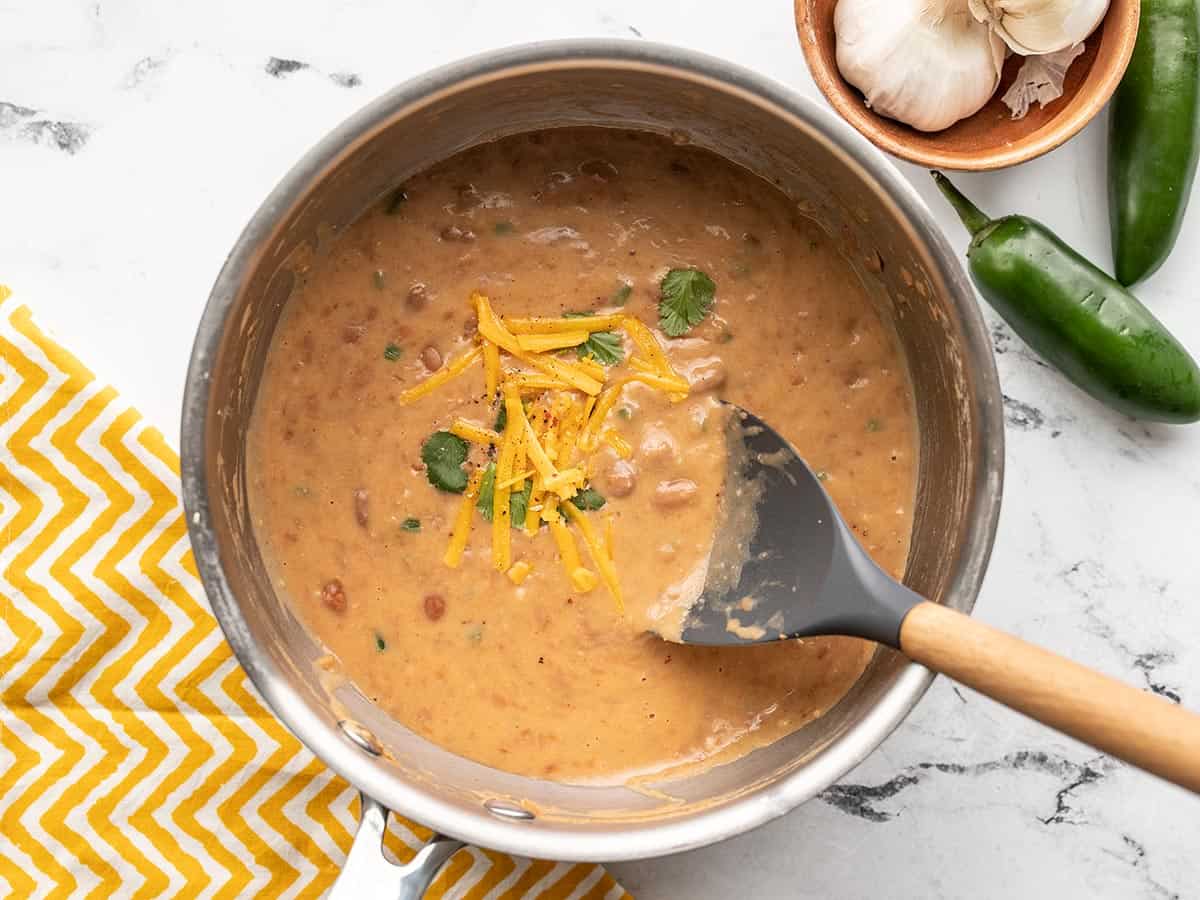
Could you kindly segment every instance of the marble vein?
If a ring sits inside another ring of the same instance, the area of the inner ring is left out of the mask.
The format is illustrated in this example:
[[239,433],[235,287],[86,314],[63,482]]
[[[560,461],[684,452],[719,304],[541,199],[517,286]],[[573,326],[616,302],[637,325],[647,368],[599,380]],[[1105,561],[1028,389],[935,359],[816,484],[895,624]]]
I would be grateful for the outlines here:
[[963,777],[976,777],[1004,770],[1016,772],[1032,771],[1046,774],[1065,782],[1055,793],[1053,811],[1038,819],[1043,825],[1074,824],[1082,821],[1081,814],[1067,802],[1078,789],[1096,782],[1121,764],[1108,757],[1101,755],[1080,763],[1063,756],[1042,751],[1023,750],[1007,754],[999,759],[969,764],[950,762],[922,762],[909,766],[887,781],[873,785],[846,783],[835,785],[820,794],[821,800],[847,814],[870,822],[883,823],[895,818],[900,812],[882,808],[881,804],[939,774]]
[[92,128],[84,123],[45,117],[39,110],[8,101],[0,101],[0,133],[40,145],[54,148],[72,156],[82,149],[91,135]]

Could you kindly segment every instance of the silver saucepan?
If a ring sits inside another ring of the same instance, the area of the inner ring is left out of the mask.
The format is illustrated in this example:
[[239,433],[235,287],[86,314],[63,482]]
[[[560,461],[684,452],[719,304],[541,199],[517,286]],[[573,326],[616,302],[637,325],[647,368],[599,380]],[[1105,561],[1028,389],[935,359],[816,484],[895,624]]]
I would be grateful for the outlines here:
[[[931,682],[932,674],[881,648],[858,683],[828,714],[790,736],[734,762],[639,791],[628,787],[560,784],[507,774],[444,751],[390,718],[350,685],[332,682],[317,663],[323,653],[267,576],[246,503],[246,435],[273,332],[295,282],[295,272],[316,247],[411,175],[468,147],[515,133],[560,126],[606,126],[652,131],[707,148],[775,183],[840,242],[899,336],[914,385],[920,429],[920,471],[914,533],[905,581],[924,596],[967,612],[972,608],[989,556],[999,509],[1003,463],[1001,398],[987,333],[959,261],[914,190],[867,142],[829,112],[746,70],[696,53],[636,41],[571,41],[538,44],[492,53],[439,69],[391,91],[335,129],[285,176],[245,228],[218,277],[199,326],[186,383],[181,436],[183,492],[192,546],[212,607],[237,658],[272,710],[321,760],[363,792],[363,819],[338,889],[416,897],[461,840],[526,856],[568,860],[622,860],[674,853],[720,841],[778,817],[832,784],[877,747],[908,713]],[[395,810],[440,832],[408,867],[392,867],[379,852],[386,810]]]

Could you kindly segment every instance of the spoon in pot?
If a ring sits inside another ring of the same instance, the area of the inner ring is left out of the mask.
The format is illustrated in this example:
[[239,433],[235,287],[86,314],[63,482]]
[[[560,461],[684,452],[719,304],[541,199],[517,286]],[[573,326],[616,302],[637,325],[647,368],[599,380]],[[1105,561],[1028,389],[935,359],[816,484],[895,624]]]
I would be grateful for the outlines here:
[[659,636],[685,644],[738,645],[817,635],[848,635],[870,639],[901,651],[910,659],[943,674],[1049,726],[1179,785],[1200,793],[1200,716],[1162,699],[1077,664],[918,595],[883,572],[859,545],[814,473],[785,439],[754,415],[729,404],[725,433],[729,463],[714,545],[701,595],[684,613],[678,630],[663,625]]

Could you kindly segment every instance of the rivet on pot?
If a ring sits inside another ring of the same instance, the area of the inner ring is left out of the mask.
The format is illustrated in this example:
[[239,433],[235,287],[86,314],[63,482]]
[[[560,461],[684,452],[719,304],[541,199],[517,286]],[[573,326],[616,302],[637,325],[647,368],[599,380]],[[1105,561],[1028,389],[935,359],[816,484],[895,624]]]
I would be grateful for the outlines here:
[[516,821],[530,821],[536,818],[533,812],[509,801],[494,799],[489,799],[482,804],[490,813],[499,818]]
[[338,726],[351,742],[370,755],[378,757],[383,754],[383,747],[375,735],[360,724],[352,720],[339,720]]

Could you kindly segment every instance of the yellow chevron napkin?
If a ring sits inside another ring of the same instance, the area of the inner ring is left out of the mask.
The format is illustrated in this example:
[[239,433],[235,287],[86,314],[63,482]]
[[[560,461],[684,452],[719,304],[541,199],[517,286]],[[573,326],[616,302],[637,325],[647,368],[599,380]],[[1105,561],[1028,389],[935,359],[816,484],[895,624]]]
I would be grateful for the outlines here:
[[[16,897],[242,897],[247,895],[317,897],[332,884],[348,850],[358,814],[357,792],[328,770],[274,718],[238,667],[208,608],[188,545],[179,495],[177,456],[159,432],[36,325],[31,313],[0,286],[0,895]],[[432,898],[629,898],[600,866],[533,861],[468,847],[455,855],[426,895]],[[392,816],[388,846],[401,861],[409,859],[429,831]]]

